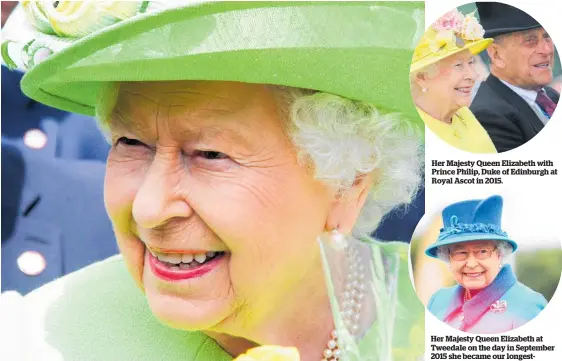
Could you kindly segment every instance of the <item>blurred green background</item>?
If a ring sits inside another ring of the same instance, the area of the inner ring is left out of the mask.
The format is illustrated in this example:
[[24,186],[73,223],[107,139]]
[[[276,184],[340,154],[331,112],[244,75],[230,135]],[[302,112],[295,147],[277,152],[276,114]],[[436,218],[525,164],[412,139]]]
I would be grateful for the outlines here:
[[514,260],[516,274],[519,281],[536,291],[541,293],[549,302],[556,290],[561,274],[560,269],[562,262],[562,251],[559,249],[542,249],[534,251],[525,251],[514,253],[515,262]]

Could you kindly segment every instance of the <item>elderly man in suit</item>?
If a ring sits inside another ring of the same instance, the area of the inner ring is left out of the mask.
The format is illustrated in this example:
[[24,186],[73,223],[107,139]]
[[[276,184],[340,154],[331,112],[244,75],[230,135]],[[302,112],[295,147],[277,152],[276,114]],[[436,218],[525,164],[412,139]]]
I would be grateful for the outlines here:
[[531,139],[540,132],[551,117],[559,99],[559,93],[546,86],[553,81],[552,69],[554,61],[555,49],[550,36],[535,19],[519,9],[502,3],[492,2],[476,2],[481,23],[485,29],[485,37],[494,37],[494,42],[487,50],[490,60],[490,76],[481,84],[470,108],[490,136],[498,152],[504,152],[518,147]]

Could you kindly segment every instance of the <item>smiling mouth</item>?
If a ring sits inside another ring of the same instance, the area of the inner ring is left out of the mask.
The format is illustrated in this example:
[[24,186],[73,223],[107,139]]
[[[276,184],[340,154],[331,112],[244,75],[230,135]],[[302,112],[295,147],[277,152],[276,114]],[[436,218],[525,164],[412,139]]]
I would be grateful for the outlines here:
[[472,87],[456,87],[455,90],[465,95],[467,95],[471,93]]
[[463,275],[469,278],[477,278],[483,275],[484,273],[485,272],[481,272],[477,273],[463,273]]
[[223,251],[210,251],[206,252],[200,251],[194,251],[187,253],[182,253],[175,251],[168,253],[158,252],[152,249],[148,248],[148,261],[153,274],[159,278],[166,281],[178,281],[200,277],[214,270],[224,260],[227,253]]
[[207,252],[189,253],[163,253],[154,251],[149,249],[152,255],[158,259],[161,263],[167,266],[171,269],[181,269],[183,270],[196,268],[213,260],[213,259],[222,257],[226,252],[219,252],[211,251]]
[[550,63],[548,62],[544,63],[542,63],[533,65],[533,67],[540,69],[546,69],[550,68]]

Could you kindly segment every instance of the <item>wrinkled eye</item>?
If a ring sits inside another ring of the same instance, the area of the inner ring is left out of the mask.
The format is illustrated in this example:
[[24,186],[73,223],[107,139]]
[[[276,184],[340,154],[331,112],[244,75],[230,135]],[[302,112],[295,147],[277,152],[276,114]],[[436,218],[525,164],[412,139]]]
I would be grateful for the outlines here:
[[233,159],[226,154],[218,151],[212,150],[200,150],[194,150],[189,156],[190,158],[188,163],[196,169],[215,172],[225,172],[234,170],[237,164]]
[[125,137],[121,137],[116,140],[115,145],[117,145],[121,144],[127,146],[136,146],[143,145],[145,144],[139,141],[140,140]]
[[195,155],[199,156],[205,159],[212,160],[225,159],[229,157],[225,154],[217,151],[210,151],[198,150]]
[[121,136],[116,139],[113,144],[111,148],[112,159],[133,160],[150,159],[150,156],[155,152],[153,148],[137,139]]
[[485,249],[480,250],[476,251],[481,255],[487,255],[489,254],[489,250]]
[[535,37],[531,37],[533,38],[528,38],[524,40],[524,43],[528,45],[533,46],[537,44],[538,43],[538,39]]

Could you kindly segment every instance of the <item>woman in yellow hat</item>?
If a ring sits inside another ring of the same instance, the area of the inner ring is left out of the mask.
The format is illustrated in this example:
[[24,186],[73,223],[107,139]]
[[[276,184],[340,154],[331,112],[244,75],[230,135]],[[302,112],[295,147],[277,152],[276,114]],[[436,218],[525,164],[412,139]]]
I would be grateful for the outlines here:
[[468,108],[471,101],[471,94],[477,75],[475,69],[475,55],[483,51],[491,44],[493,40],[483,38],[484,31],[476,18],[471,14],[465,16],[455,9],[447,13],[436,21],[425,33],[415,49],[410,70],[411,90],[413,99],[419,113],[427,126],[439,137],[451,145],[466,151],[476,153],[493,153],[497,152],[488,134]]

